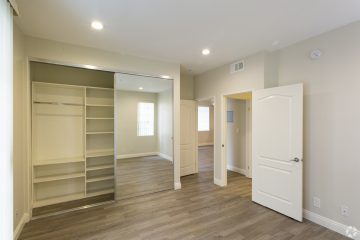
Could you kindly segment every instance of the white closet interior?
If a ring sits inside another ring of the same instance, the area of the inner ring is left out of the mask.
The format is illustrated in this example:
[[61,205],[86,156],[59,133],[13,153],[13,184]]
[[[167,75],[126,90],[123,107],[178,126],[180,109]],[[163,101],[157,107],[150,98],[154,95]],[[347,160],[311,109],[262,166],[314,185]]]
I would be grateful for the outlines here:
[[[114,136],[114,83],[107,79],[100,80],[102,75],[93,70],[82,70],[74,68],[48,64],[31,62],[32,94],[32,172],[33,208],[98,196],[115,192],[114,175],[115,171]],[[86,74],[80,78],[82,71]],[[87,82],[86,76],[90,77]],[[99,80],[95,81],[98,76]]]

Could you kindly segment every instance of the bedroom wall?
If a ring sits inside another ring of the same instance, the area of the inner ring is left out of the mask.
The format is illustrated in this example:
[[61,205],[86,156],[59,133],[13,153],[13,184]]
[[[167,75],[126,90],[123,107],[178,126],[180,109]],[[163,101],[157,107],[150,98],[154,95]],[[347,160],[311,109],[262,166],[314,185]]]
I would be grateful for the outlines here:
[[173,121],[172,108],[173,110],[172,101],[172,89],[167,90],[157,94],[158,110],[158,149],[160,156],[168,160],[173,161]]
[[[117,121],[116,123],[117,127],[117,158],[119,159],[132,157],[141,155],[145,156],[152,155],[156,155],[158,151],[157,116],[157,106],[158,106],[156,93],[139,92],[127,91],[121,91],[117,90],[116,93]],[[151,102],[155,104],[154,109],[155,111],[154,136],[137,136],[137,107],[139,102]]]
[[[279,86],[303,82],[304,86],[304,208],[313,212],[346,225],[356,226],[360,230],[360,192],[357,185],[360,181],[360,161],[358,152],[360,131],[359,125],[360,119],[360,110],[357,106],[360,101],[360,70],[359,66],[360,58],[360,21],[290,46],[275,53],[278,60]],[[322,57],[318,60],[309,59],[309,53],[315,49],[320,49],[323,53]],[[341,205],[349,206],[349,216],[341,216]],[[321,199],[321,207],[317,208],[313,206],[313,196]]]
[[192,100],[195,98],[194,89],[194,76],[191,75],[186,72],[186,70],[182,69],[180,73],[181,84],[180,91],[180,98],[184,100]]

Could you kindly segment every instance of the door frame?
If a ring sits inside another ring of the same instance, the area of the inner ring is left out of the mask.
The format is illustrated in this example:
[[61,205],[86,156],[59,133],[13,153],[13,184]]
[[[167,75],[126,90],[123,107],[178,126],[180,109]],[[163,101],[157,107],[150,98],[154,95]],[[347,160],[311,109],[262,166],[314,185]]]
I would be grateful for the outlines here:
[[[198,106],[198,102],[201,101],[211,100],[213,101],[214,111],[213,116],[214,114],[213,121],[213,183],[216,184],[215,167],[216,147],[215,142],[217,136],[216,129],[216,117],[217,109],[216,96],[210,96],[208,97],[204,97],[195,99],[195,100],[197,103],[197,108]],[[198,173],[198,161],[199,163],[198,156],[198,124],[197,120],[198,116],[198,107],[196,110],[196,137],[197,135],[196,142],[196,164],[197,166],[196,169]]]
[[[221,95],[221,175],[222,177],[220,186],[227,186],[227,133],[227,100],[230,95],[246,93],[250,92],[252,95],[254,90],[252,89],[247,89],[249,90],[235,91],[223,93]],[[247,173],[246,176],[249,176],[248,169],[249,161],[251,161],[252,160],[247,157],[246,162],[246,169]],[[251,122],[252,120],[252,110],[251,112]]]

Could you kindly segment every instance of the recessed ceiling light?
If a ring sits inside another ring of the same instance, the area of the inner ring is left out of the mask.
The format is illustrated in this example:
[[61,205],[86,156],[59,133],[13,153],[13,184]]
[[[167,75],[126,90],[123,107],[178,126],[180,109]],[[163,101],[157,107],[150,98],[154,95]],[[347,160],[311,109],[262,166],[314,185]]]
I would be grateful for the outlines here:
[[162,75],[159,77],[166,79],[170,79],[170,76],[166,75]]
[[97,21],[93,21],[91,24],[91,27],[96,30],[102,30],[103,28],[103,24],[101,22]]
[[142,90],[143,90],[143,87],[140,87],[137,89]]
[[203,49],[202,52],[203,55],[209,55],[210,54],[210,50],[208,49]]

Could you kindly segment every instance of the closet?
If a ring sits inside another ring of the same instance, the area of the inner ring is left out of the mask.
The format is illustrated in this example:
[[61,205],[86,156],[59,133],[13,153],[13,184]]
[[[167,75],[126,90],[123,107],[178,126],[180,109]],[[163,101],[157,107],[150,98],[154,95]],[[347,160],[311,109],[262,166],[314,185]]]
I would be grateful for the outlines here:
[[30,62],[30,73],[32,85],[32,205],[33,209],[52,206],[56,209],[60,210],[114,199],[115,183],[114,114],[114,73],[36,62]]

